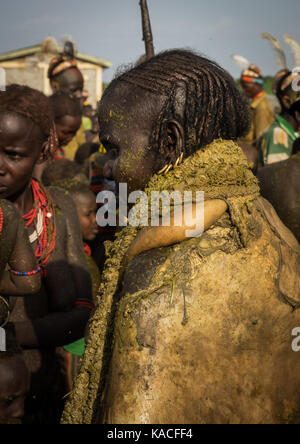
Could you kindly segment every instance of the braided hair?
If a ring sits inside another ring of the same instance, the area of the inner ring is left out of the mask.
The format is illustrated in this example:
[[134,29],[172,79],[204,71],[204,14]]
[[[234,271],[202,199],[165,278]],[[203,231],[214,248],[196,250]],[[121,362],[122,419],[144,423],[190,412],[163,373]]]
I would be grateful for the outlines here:
[[57,136],[54,123],[53,114],[47,97],[42,93],[36,90],[26,86],[14,84],[7,86],[5,91],[0,91],[0,112],[11,112],[20,115],[33,121],[41,130],[45,138],[49,140],[50,151],[53,155],[58,145]]
[[227,72],[214,62],[187,50],[174,49],[161,53],[150,59],[121,74],[112,81],[105,91],[103,97],[107,96],[114,87],[121,82],[127,83],[156,95],[165,96],[165,100],[157,120],[153,128],[151,144],[158,148],[159,154],[163,155],[167,136],[166,125],[168,120],[175,119],[183,126],[185,137],[184,157],[190,156],[195,150],[211,143],[215,139],[222,138],[228,140],[236,140],[249,132],[250,124],[250,116],[247,101],[238,89],[233,78]]

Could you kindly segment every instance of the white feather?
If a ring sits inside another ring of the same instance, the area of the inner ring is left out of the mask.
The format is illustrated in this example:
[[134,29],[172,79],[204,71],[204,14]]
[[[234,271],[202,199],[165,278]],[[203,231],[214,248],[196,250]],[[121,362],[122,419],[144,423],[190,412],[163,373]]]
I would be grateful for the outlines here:
[[300,67],[300,47],[299,43],[291,36],[286,34],[283,36],[285,41],[290,48],[293,56],[294,62],[294,67]]
[[238,55],[233,55],[231,56],[234,62],[240,67],[244,69],[248,68],[251,64],[245,57]]
[[59,52],[59,47],[54,37],[50,36],[46,38],[41,42],[42,51],[46,53],[58,54]]
[[268,33],[264,33],[260,35],[263,39],[267,39],[271,45],[272,49],[275,51],[276,55],[276,61],[277,65],[284,67],[282,68],[287,68],[286,56],[283,49],[281,44],[280,43],[275,37]]

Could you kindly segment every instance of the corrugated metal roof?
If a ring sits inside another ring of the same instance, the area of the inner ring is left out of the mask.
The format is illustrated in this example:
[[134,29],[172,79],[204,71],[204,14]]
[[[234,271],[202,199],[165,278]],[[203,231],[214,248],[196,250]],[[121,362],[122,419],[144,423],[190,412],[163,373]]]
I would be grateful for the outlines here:
[[[41,45],[37,45],[13,51],[1,54],[0,55],[0,62],[9,61],[29,56],[43,51]],[[96,65],[100,66],[104,68],[109,68],[113,65],[110,61],[91,56],[81,53],[77,53],[75,58],[78,60]]]

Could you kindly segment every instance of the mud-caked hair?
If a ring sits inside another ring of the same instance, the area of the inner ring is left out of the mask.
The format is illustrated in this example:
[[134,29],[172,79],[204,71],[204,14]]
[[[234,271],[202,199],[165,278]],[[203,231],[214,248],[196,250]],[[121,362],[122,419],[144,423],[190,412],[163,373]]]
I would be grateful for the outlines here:
[[175,49],[161,53],[154,57],[136,66],[114,79],[105,91],[104,98],[118,84],[122,82],[138,87],[155,95],[166,96],[158,118],[154,124],[151,142],[153,146],[158,147],[159,153],[163,155],[167,140],[166,123],[174,118],[182,125],[185,135],[185,157],[190,155],[197,149],[207,145],[214,140],[221,138],[228,140],[235,140],[248,133],[250,126],[250,120],[249,107],[246,99],[238,89],[231,75],[214,62],[191,51]]

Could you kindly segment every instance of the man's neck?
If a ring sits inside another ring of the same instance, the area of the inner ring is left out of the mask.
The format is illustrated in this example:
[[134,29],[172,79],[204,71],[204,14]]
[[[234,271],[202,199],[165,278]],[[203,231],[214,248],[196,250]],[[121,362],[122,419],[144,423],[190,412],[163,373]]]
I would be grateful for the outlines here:
[[264,93],[264,90],[260,90],[262,91],[257,92],[252,98],[253,101],[257,99],[259,97]]

